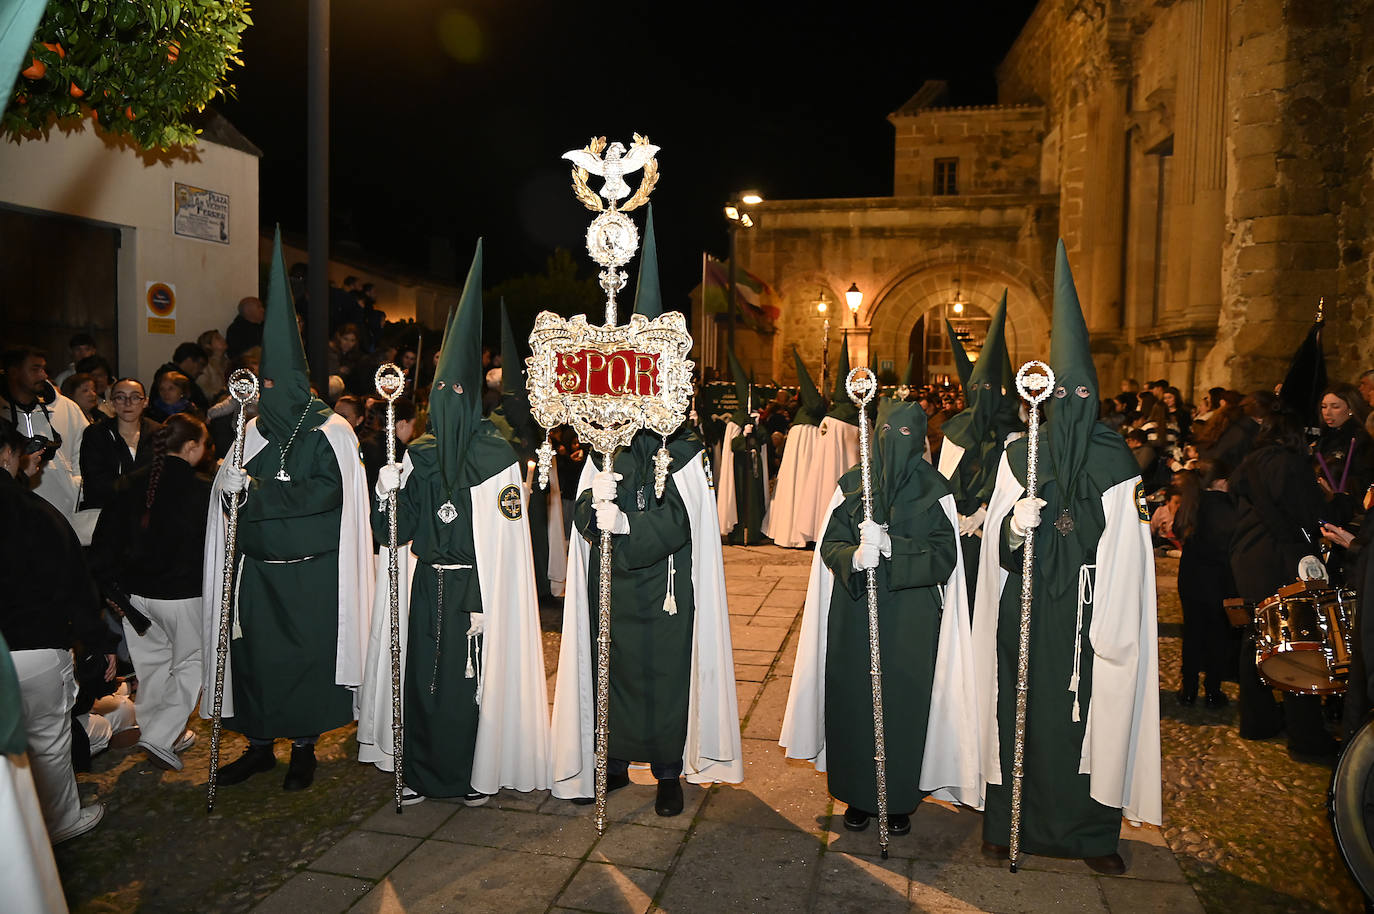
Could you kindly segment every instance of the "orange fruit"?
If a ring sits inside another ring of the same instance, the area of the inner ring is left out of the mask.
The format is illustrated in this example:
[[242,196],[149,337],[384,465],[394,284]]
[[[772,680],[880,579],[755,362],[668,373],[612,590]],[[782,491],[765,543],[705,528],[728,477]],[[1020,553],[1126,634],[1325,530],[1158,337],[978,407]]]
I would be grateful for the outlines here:
[[170,62],[176,62],[179,56],[180,47],[178,42],[174,40],[167,45],[167,60]]
[[133,121],[136,117],[134,112],[131,106],[127,106],[125,112],[125,114],[128,120]]
[[40,60],[34,58],[30,66],[22,71],[22,75],[27,78],[36,80],[43,78],[46,73],[46,65]]
[[43,44],[46,48],[55,53],[61,58],[65,58],[65,51],[59,43],[52,43],[44,42]]
[[86,92],[74,83],[70,83],[69,90],[70,95],[75,98],[81,98],[85,96]]

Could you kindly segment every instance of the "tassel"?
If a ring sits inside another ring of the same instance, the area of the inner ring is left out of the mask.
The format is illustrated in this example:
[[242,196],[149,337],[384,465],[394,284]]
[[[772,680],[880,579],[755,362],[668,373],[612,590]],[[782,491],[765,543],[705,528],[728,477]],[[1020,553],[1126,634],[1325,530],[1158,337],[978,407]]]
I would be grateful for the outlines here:
[[677,613],[677,607],[675,599],[674,576],[674,564],[673,555],[668,556],[668,571],[667,590],[663,606],[663,611],[670,616],[675,616]]
[[239,561],[238,573],[235,579],[234,590],[232,625],[232,640],[237,640],[242,639],[243,633],[240,622],[239,607],[239,583],[242,577],[243,558],[240,554]]

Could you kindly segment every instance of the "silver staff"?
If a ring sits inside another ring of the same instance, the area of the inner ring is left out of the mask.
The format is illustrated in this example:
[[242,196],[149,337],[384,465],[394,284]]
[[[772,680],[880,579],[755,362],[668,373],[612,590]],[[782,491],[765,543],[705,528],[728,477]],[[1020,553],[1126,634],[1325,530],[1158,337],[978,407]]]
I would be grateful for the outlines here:
[[[220,615],[216,654],[215,682],[212,709],[212,729],[210,759],[207,786],[207,813],[212,813],[216,799],[225,671],[229,647],[229,637],[233,607],[232,602],[238,514],[241,498],[236,494],[229,499],[227,527],[221,585]],[[247,405],[259,395],[259,381],[255,374],[246,368],[239,368],[231,374],[227,385],[230,395],[239,405],[236,421],[235,436],[229,460],[229,465],[237,468],[242,466]]]
[[[609,677],[609,668],[612,549],[612,531],[603,529],[600,534],[599,593],[597,656],[595,760],[595,820],[598,834],[604,834],[606,824],[607,802]],[[602,455],[602,471],[613,472],[614,456],[614,451]]]
[[[876,568],[868,568],[866,572],[870,665],[872,693],[878,816],[878,831],[882,859],[888,858],[889,829],[886,773],[884,712],[882,698],[881,665],[878,618]],[[860,461],[864,515],[864,521],[872,521],[872,497],[870,441],[866,407],[877,391],[876,376],[866,366],[852,369],[846,378],[845,387],[850,399],[859,407]]]
[[[389,539],[389,559],[388,557],[391,663],[393,759],[394,765],[394,797],[396,814],[402,814],[403,768],[403,740],[401,698],[401,668],[397,510],[397,494],[394,489],[388,496],[387,506]],[[406,379],[401,369],[393,363],[383,363],[374,374],[374,383],[378,394],[387,402],[386,435],[387,464],[396,466],[395,439],[395,401],[404,390]]]
[[[1023,549],[1021,603],[1018,655],[1016,707],[1009,849],[1010,871],[1017,872],[1020,860],[1020,839],[1028,685],[1030,622],[1032,599],[1032,575],[1035,528],[1026,531]],[[1026,498],[1035,498],[1037,490],[1038,457],[1039,405],[1050,395],[1056,379],[1050,367],[1043,362],[1033,360],[1021,366],[1016,375],[1016,390],[1028,404],[1029,417]]]

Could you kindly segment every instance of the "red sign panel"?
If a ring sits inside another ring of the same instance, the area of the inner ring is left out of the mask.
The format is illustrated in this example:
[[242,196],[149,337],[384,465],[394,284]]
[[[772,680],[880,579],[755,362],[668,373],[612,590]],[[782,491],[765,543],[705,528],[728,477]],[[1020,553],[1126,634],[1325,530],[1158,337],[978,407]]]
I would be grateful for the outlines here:
[[593,349],[584,349],[574,352],[557,354],[556,372],[560,391],[566,394],[582,394],[612,396],[655,396],[661,393],[658,363],[659,355],[627,349],[606,353]]

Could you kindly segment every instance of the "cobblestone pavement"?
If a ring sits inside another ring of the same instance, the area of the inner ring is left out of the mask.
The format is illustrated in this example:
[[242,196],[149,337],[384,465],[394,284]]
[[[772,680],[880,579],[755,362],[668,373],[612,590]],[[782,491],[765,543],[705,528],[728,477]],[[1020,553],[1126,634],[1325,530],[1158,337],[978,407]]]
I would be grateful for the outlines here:
[[[649,772],[631,770],[636,784],[611,796],[611,827],[598,840],[587,808],[535,794],[502,793],[481,809],[432,800],[395,815],[388,802],[390,777],[356,762],[352,727],[323,737],[316,786],[300,795],[280,791],[284,768],[221,792],[214,816],[203,810],[208,727],[180,774],[154,770],[138,752],[101,756],[92,775],[81,775],[83,795],[110,804],[102,827],[57,849],[65,887],[74,911],[232,912],[429,911],[840,911],[1149,912],[1358,910],[1358,897],[1333,848],[1322,805],[1328,769],[1291,762],[1279,741],[1245,744],[1235,736],[1234,712],[1179,708],[1176,703],[1178,640],[1172,562],[1160,562],[1166,830],[1123,828],[1127,877],[1097,877],[1080,862],[1031,857],[1015,877],[978,853],[980,816],[928,801],[913,818],[912,835],[893,839],[891,860],[878,858],[875,834],[844,832],[820,774],[804,763],[785,761],[777,745],[810,554],[774,548],[725,548],[747,778],[739,787],[686,788],[687,811],[674,819],[656,817]],[[541,612],[550,685],[556,660],[560,613]],[[243,742],[232,736],[225,756],[235,758]]]

